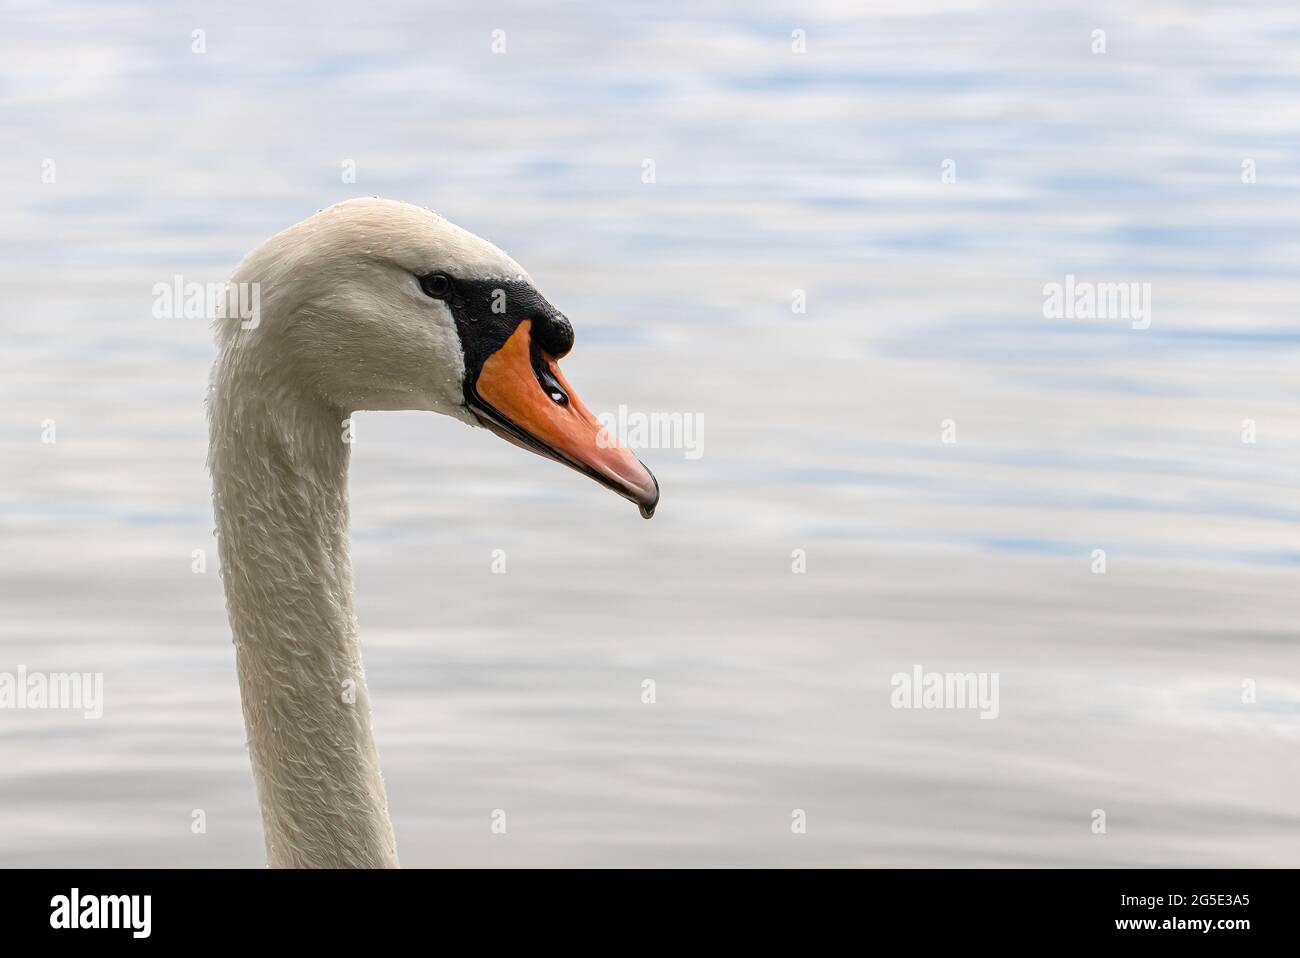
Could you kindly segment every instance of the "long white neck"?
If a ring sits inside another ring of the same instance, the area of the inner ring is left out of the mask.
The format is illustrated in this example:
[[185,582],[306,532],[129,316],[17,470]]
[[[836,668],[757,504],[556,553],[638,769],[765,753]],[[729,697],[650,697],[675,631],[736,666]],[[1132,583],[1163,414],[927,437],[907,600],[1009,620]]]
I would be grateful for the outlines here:
[[269,865],[273,867],[397,867],[397,856],[371,720],[353,606],[348,534],[347,472],[350,446],[343,439],[342,411],[240,378],[233,362],[224,370],[219,359],[209,397],[210,453],[218,543],[229,616],[234,639],[249,749],[262,814]]

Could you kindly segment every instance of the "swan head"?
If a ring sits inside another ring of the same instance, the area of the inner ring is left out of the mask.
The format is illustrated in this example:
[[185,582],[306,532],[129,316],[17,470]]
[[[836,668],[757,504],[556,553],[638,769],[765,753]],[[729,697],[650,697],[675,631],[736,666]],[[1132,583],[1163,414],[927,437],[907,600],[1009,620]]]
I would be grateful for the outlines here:
[[424,208],[370,197],[341,202],[279,233],[247,256],[232,278],[232,293],[255,287],[258,313],[253,322],[218,323],[218,370],[238,370],[281,391],[293,390],[341,411],[414,409],[436,411],[488,429],[516,445],[573,468],[637,504],[643,516],[651,517],[659,496],[658,483],[647,468],[598,423],[559,370],[558,361],[572,349],[574,334],[568,319],[541,295],[526,272],[499,248]]

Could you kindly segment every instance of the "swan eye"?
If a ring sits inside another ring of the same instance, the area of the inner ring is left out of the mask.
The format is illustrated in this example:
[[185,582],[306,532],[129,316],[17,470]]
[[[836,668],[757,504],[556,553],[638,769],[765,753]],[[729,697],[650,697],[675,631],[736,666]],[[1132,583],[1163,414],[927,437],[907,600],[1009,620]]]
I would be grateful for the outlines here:
[[430,297],[436,299],[444,299],[451,291],[453,281],[446,275],[439,272],[420,278],[421,289]]

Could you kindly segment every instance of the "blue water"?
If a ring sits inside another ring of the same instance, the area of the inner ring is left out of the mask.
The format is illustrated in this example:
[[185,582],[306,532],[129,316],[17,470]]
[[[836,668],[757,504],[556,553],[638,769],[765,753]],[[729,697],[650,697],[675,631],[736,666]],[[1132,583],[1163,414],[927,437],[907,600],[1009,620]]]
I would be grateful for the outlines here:
[[[404,864],[1300,865],[1297,475],[1300,471],[1300,156],[1298,13],[1287,4],[911,4],[864,13],[857,4],[213,4],[8,3],[0,36],[0,325],[0,669],[103,671],[105,717],[0,709],[0,865],[258,865],[263,856],[211,533],[202,398],[211,349],[207,322],[151,317],[154,282],[221,280],[264,237],[339,199],[376,193],[430,206],[511,252],[578,329],[565,373],[591,406],[702,416],[705,455],[644,449],[664,492],[653,523],[593,485],[464,426],[420,414],[360,414],[351,485],[358,608],[380,747]],[[1001,715],[891,709],[890,676],[923,668],[1000,673]],[[1153,321],[1044,319],[1043,285],[1078,281],[1150,283]],[[507,836],[489,831],[495,808],[509,813]],[[790,833],[792,809],[807,811],[807,835]],[[1106,30],[1107,53],[1091,53],[1093,29]]]

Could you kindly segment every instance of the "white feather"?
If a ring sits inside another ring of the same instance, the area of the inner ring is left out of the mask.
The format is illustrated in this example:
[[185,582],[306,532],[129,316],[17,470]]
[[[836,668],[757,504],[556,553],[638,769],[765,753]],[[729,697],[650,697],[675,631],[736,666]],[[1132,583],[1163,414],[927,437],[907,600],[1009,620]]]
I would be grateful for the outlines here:
[[250,753],[263,819],[269,864],[292,867],[396,867],[397,855],[371,722],[353,607],[348,531],[346,418],[357,409],[418,409],[438,411],[474,423],[463,403],[464,356],[449,312],[420,291],[416,276],[439,270],[479,278],[527,278],[523,270],[499,249],[426,210],[385,199],[356,199],[335,205],[271,238],[242,261],[231,281],[259,284],[261,312],[256,328],[245,329],[237,319],[219,322],[209,395],[210,459],[223,582],[234,642]]

